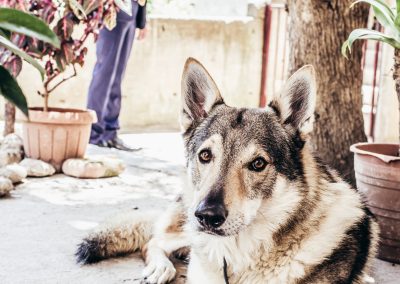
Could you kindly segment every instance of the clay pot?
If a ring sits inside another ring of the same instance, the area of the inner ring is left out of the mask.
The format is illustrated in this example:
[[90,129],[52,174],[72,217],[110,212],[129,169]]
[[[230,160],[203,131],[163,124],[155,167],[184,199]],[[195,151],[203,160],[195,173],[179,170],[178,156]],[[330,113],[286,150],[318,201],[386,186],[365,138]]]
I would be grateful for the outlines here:
[[29,108],[29,122],[26,118],[22,120],[23,124],[23,138],[25,155],[30,158],[37,159],[47,162],[53,165],[59,173],[61,169],[62,164],[66,159],[73,158],[83,158],[90,136],[91,124],[97,121],[95,112],[88,110],[53,108],[49,108],[49,112],[44,112],[42,108]]
[[367,205],[371,211],[377,218],[381,231],[378,258],[396,263],[400,263],[400,158],[397,154],[399,148],[399,144],[386,144],[364,143],[360,143],[351,146],[350,150],[354,152],[356,180],[358,189],[366,198]]

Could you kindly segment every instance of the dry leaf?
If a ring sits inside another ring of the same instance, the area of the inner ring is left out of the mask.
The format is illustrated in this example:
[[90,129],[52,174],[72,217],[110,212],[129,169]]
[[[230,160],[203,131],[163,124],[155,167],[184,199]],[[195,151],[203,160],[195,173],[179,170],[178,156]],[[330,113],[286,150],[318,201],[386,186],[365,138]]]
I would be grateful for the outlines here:
[[111,7],[108,11],[108,12],[104,18],[104,23],[105,27],[109,30],[111,30],[116,26],[117,22],[117,15],[116,11],[114,7]]

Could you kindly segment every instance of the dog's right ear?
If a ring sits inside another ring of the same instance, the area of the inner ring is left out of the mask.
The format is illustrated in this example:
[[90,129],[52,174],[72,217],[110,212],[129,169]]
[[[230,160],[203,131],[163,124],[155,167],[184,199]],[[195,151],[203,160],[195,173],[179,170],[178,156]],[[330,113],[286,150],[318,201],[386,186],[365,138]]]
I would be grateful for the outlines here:
[[278,115],[282,124],[290,124],[304,134],[308,134],[312,131],[315,107],[316,103],[316,86],[315,71],[312,65],[306,65],[301,68],[290,77],[279,94],[272,99],[269,105]]
[[188,58],[185,64],[182,76],[181,86],[182,98],[182,103],[181,126],[185,132],[193,123],[199,122],[208,116],[209,113],[215,105],[223,103],[223,100],[215,83],[203,65],[193,58]]

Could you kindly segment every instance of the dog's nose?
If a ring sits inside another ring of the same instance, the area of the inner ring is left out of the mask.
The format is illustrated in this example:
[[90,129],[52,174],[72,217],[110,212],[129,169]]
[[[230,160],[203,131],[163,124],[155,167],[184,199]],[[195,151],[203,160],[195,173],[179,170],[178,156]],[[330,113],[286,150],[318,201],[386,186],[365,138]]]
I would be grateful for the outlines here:
[[195,215],[200,224],[205,227],[217,228],[221,226],[225,221],[227,216],[227,212],[224,206],[218,204],[216,205],[211,205],[209,206],[205,205],[207,204],[201,203],[195,212]]

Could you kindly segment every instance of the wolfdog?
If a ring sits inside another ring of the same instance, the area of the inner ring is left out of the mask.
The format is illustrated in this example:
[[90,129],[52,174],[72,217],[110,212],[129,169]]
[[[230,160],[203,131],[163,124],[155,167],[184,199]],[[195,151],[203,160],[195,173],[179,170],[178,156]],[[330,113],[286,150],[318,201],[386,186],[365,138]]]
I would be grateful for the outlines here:
[[196,59],[189,58],[185,65],[182,78],[182,105],[181,122],[186,156],[187,180],[182,194],[166,213],[137,213],[114,220],[94,231],[79,246],[76,254],[78,262],[85,264],[136,251],[141,251],[147,265],[143,273],[143,283],[167,283],[174,279],[176,271],[170,259],[174,253],[189,254],[187,282],[192,284],[217,283],[267,283],[271,284],[310,283],[362,283],[376,251],[378,239],[378,225],[364,205],[359,194],[339,177],[337,173],[315,158],[309,140],[309,135],[312,130],[316,96],[315,72],[313,66],[305,66],[290,77],[280,93],[274,97],[265,109],[236,108],[226,105],[214,81],[204,67]]

